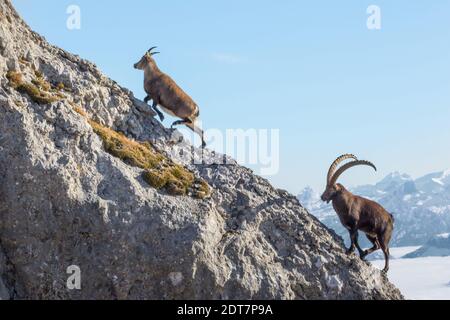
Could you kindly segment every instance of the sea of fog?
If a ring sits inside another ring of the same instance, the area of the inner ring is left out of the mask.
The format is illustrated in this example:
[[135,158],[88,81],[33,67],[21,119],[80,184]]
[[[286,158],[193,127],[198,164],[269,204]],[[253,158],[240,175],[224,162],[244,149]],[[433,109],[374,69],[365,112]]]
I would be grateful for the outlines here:
[[[401,290],[406,299],[417,300],[426,300],[430,299],[437,300],[450,300],[450,257],[426,257],[410,259],[403,259],[402,256],[417,249],[419,247],[400,247],[398,248],[391,248],[392,259],[390,261],[390,269],[388,275],[389,280]],[[384,260],[375,260],[370,262],[381,270],[384,266]]]

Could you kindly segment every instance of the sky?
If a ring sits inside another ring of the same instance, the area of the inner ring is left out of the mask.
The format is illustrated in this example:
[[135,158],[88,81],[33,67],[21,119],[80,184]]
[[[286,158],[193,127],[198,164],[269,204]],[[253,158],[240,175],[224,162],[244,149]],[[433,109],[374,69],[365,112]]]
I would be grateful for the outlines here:
[[[415,177],[450,168],[450,0],[418,1],[396,0],[346,1],[318,0],[300,1],[230,0],[224,1],[192,0],[164,1],[12,0],[15,7],[28,24],[52,43],[93,62],[107,75],[123,86],[131,89],[138,98],[144,99],[143,74],[132,67],[151,46],[157,46],[160,53],[155,58],[161,70],[169,74],[200,105],[203,128],[224,130],[231,129],[279,130],[279,171],[266,177],[277,187],[297,193],[308,185],[320,192],[324,187],[326,173],[331,162],[340,154],[353,153],[376,164],[379,171],[375,173],[369,168],[354,168],[339,180],[349,187],[362,184],[375,183],[391,172],[400,171]],[[381,30],[369,30],[366,23],[369,15],[366,11],[371,4],[380,7]],[[80,7],[81,29],[67,29],[67,9],[72,4]]]

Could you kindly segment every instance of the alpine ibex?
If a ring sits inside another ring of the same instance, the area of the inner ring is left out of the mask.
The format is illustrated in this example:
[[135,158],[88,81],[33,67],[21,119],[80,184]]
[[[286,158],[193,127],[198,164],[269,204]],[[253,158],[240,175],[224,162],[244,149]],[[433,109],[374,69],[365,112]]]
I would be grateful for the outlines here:
[[[353,194],[347,190],[343,185],[336,183],[339,177],[349,168],[360,165],[367,165],[377,170],[374,164],[368,161],[362,160],[358,160],[354,155],[346,154],[337,158],[332,164],[329,169],[327,177],[327,187],[321,197],[322,201],[328,202],[332,201],[333,207],[337,214],[343,226],[349,230],[351,245],[346,254],[350,254],[354,251],[355,245],[359,252],[360,258],[364,260],[367,255],[381,248],[385,257],[385,265],[383,272],[387,272],[389,268],[389,243],[393,230],[394,219],[392,215],[385,210],[382,206],[375,202]],[[358,244],[358,230],[362,230],[373,245],[372,248],[363,251]],[[339,164],[348,159],[353,159],[352,161],[345,164],[336,170]]]
[[152,108],[158,115],[162,122],[164,117],[161,111],[157,109],[158,104],[164,112],[176,117],[181,118],[181,120],[175,121],[171,126],[172,130],[175,125],[185,125],[200,136],[202,140],[202,148],[206,146],[204,139],[204,134],[202,129],[195,124],[199,116],[199,108],[195,102],[176,84],[174,80],[164,73],[158,68],[152,56],[160,52],[151,52],[157,47],[151,47],[145,54],[138,63],[133,66],[136,69],[144,71],[144,88],[147,94],[144,100],[146,104],[151,100],[153,101]]

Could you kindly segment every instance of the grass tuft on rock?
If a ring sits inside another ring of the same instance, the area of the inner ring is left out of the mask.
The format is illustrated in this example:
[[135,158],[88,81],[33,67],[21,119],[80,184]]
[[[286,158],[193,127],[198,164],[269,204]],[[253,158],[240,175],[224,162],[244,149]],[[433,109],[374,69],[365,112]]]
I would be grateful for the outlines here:
[[146,146],[138,142],[129,139],[124,135],[104,126],[93,120],[89,120],[90,125],[103,141],[106,151],[126,162],[131,165],[139,167],[144,169],[154,167],[162,161],[162,156],[159,156],[153,152]]
[[48,91],[52,90],[52,88],[51,84],[41,77],[37,77],[31,81],[32,83],[33,84],[39,88],[40,88],[43,90]]
[[56,89],[60,91],[67,90],[65,87],[64,83],[60,82],[59,82],[56,87]]
[[[88,120],[94,131],[102,140],[106,151],[130,165],[144,169],[143,178],[149,185],[159,190],[165,190],[168,194],[175,195],[191,195],[196,198],[201,199],[207,197],[210,193],[209,185],[204,181],[195,177],[194,174],[182,166],[176,164],[168,158],[154,149],[149,143],[142,143],[129,139],[124,135],[100,124],[92,120]],[[85,112],[79,109],[75,111],[85,116]]]
[[31,83],[24,81],[21,73],[16,71],[9,71],[6,76],[9,81],[11,86],[16,90],[21,93],[26,94],[35,102],[39,104],[49,104],[60,100],[63,98],[59,95],[55,95],[49,92],[52,88],[50,84],[42,78],[33,79]]
[[21,73],[16,71],[8,71],[6,75],[7,79],[9,80],[11,85],[15,88],[15,86],[23,82],[23,77]]
[[82,116],[86,118],[88,117],[87,112],[86,114],[85,110],[73,103],[69,101],[69,104],[71,104],[73,108],[73,110]]

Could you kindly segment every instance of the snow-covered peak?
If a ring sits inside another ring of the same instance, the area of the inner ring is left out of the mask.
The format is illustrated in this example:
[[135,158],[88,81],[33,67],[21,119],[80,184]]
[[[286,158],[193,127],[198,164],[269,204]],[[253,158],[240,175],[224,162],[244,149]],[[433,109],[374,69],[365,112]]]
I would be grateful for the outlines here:
[[306,186],[300,193],[297,197],[302,205],[309,210],[312,210],[320,205],[320,197],[319,193],[318,193],[309,186]]
[[442,192],[445,188],[450,187],[450,169],[445,171],[437,172],[426,175],[416,180],[417,187],[422,191],[432,193]]
[[307,186],[300,192],[299,197],[300,198],[302,198],[307,201],[316,200],[320,199],[320,198],[319,194],[312,188],[313,187]]
[[437,183],[443,186],[450,185],[450,169],[443,172],[442,173],[438,178],[433,178],[432,180]]
[[412,180],[411,176],[407,174],[398,172],[399,171],[397,171],[390,173],[385,179],[405,180]]
[[411,176],[410,175],[398,172],[395,172],[388,174],[386,177],[377,184],[379,186],[393,184],[399,184],[404,183],[407,181],[411,181],[413,180]]

